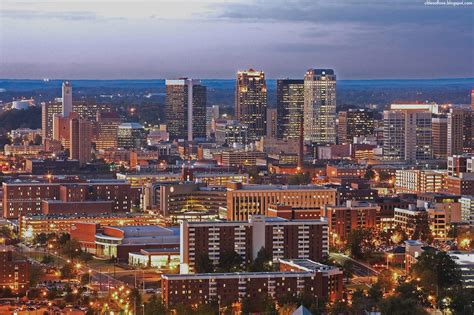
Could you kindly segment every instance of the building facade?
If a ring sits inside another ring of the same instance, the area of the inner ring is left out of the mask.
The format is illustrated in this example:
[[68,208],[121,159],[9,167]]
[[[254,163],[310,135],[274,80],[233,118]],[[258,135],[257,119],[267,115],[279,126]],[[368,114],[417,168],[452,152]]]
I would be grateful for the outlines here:
[[336,143],[336,76],[332,69],[309,69],[306,73],[304,79],[304,139],[319,144],[332,144]]
[[185,139],[192,142],[195,138],[202,139],[206,139],[206,115],[207,93],[206,87],[198,80],[185,78],[174,80],[166,80],[166,109],[167,129],[171,140],[180,139]]
[[277,81],[277,137],[280,139],[298,139],[300,135],[300,125],[303,119],[304,105],[304,80],[285,79]]
[[264,72],[251,69],[247,71],[239,71],[237,75],[235,103],[235,114],[238,121],[248,126],[248,136],[250,141],[255,141],[266,135],[267,115],[267,89]]

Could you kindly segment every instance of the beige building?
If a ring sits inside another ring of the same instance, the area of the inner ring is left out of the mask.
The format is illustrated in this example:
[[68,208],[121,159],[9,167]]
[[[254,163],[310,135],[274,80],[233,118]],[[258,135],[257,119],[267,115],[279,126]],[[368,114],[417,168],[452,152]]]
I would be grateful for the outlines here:
[[227,194],[227,219],[232,220],[248,220],[250,215],[257,214],[268,215],[268,209],[271,204],[281,204],[302,209],[320,209],[326,205],[336,205],[336,189],[331,189],[318,186],[308,185],[290,185],[286,186],[278,185],[243,185],[240,183],[233,183],[228,185]]
[[395,186],[397,193],[415,193],[438,192],[442,191],[446,189],[447,171],[427,170],[396,170],[396,181]]

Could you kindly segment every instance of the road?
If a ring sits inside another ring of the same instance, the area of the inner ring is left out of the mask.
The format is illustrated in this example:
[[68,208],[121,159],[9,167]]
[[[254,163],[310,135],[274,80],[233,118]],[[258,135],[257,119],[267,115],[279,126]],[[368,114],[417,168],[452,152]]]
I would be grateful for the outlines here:
[[336,253],[330,253],[330,258],[336,260],[339,264],[343,265],[347,261],[351,261],[352,263],[352,267],[353,273],[357,276],[365,277],[368,276],[374,276],[378,275],[379,272],[368,265],[362,262],[356,260],[348,256],[342,254]]

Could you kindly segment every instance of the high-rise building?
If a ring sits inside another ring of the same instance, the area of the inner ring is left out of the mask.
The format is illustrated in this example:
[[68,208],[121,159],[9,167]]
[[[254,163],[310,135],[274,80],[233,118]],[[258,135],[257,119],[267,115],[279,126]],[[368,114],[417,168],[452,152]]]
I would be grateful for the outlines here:
[[447,123],[448,121],[446,117],[437,117],[432,119],[432,137],[433,157],[437,159],[447,159]]
[[461,108],[451,108],[447,116],[447,152],[448,156],[459,154],[462,154],[463,152],[470,153],[472,149],[472,120],[471,111],[467,109]]
[[123,123],[118,126],[117,133],[117,146],[121,148],[125,148],[127,149],[134,148],[138,149],[146,146],[146,132],[142,125],[138,123]]
[[305,73],[304,84],[304,134],[305,140],[321,144],[336,143],[336,76],[332,69],[310,69]]
[[171,139],[185,139],[192,142],[195,138],[206,139],[206,106],[207,98],[206,87],[201,84],[199,80],[195,80],[184,78],[175,80],[166,80],[166,103],[167,129]]
[[385,110],[383,118],[384,122],[383,137],[384,137],[383,152],[384,158],[388,160],[404,160],[409,161],[426,160],[432,158],[432,121],[431,112],[426,109],[415,108],[408,106],[406,108],[396,107],[398,109]]
[[268,108],[267,111],[267,122],[266,135],[267,137],[276,138],[277,136],[277,109],[275,108]]
[[72,111],[72,86],[70,82],[67,81],[62,83],[62,115],[65,117],[69,115]]
[[370,135],[374,134],[374,115],[373,111],[366,109],[349,109],[348,111],[338,112],[338,134],[337,138],[339,143],[353,143],[354,137],[358,137],[363,136]]
[[300,132],[300,125],[304,109],[304,80],[284,79],[286,80],[277,80],[277,137],[281,139],[298,139]]
[[215,121],[218,119],[220,115],[219,110],[219,105],[212,105],[211,107],[207,107],[206,110],[206,136],[209,137],[215,132]]
[[83,165],[91,160],[91,147],[92,125],[90,121],[85,120],[78,118],[73,118],[69,120],[70,124],[70,159],[78,160],[80,165]]
[[50,140],[53,139],[53,132],[54,116],[62,114],[63,107],[61,103],[55,102],[42,102],[42,138],[43,142],[48,139]]
[[118,127],[121,123],[121,119],[117,113],[110,113],[98,112],[96,119],[97,130],[96,147],[98,150],[117,147],[117,135]]
[[251,69],[247,71],[239,71],[237,74],[236,90],[235,105],[235,112],[237,120],[242,123],[248,125],[248,135],[250,141],[255,141],[266,135],[267,113],[267,89],[264,72]]

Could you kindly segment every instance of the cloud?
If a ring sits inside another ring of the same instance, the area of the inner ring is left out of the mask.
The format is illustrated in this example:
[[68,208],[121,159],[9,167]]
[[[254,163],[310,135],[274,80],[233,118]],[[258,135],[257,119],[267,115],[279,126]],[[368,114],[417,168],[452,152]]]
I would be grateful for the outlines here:
[[33,20],[47,20],[54,19],[68,21],[86,21],[109,20],[115,20],[126,19],[123,17],[106,17],[98,15],[96,13],[89,11],[44,11],[20,10],[2,10],[0,13],[0,18],[20,19]]

